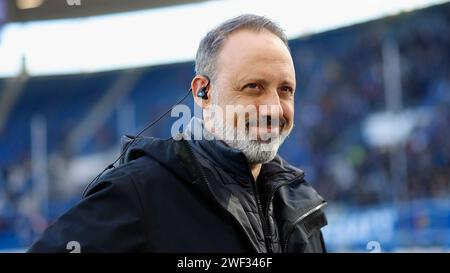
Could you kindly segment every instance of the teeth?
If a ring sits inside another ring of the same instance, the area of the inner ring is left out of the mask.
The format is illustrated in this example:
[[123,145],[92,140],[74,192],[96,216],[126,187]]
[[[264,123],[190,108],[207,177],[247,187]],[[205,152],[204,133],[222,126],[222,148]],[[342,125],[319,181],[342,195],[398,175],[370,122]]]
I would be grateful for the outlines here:
[[[258,125],[258,121],[247,121],[246,124],[246,126],[256,126]],[[274,121],[276,120],[269,120],[266,124],[267,127],[271,127],[272,124],[277,124]],[[278,124],[281,128],[285,126],[286,122],[283,120],[279,120]]]

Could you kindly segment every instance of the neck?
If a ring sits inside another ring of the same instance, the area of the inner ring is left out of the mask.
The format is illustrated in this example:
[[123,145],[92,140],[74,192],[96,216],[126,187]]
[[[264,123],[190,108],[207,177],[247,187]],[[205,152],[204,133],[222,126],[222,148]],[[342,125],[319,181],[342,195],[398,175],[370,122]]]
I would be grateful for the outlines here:
[[259,175],[261,168],[262,164],[258,163],[260,164],[251,164],[250,167],[252,175],[253,175],[254,181],[256,181]]

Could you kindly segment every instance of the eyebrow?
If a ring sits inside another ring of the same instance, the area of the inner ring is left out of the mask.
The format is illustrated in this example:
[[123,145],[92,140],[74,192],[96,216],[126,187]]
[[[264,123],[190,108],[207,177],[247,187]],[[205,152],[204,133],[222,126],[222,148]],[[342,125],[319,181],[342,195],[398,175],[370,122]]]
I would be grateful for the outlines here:
[[281,85],[289,85],[293,87],[295,86],[295,83],[287,80],[283,80],[281,83]]
[[[269,83],[270,82],[263,78],[248,78],[246,79],[242,79],[241,82],[253,82],[264,85],[268,85]],[[295,86],[294,82],[292,82],[288,80],[284,80],[279,84],[282,85],[286,85]]]

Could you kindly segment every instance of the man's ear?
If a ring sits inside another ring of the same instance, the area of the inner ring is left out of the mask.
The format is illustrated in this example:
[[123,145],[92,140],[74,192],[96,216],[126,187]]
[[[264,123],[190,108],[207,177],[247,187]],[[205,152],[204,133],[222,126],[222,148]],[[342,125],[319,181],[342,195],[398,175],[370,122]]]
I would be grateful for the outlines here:
[[[210,87],[210,81],[207,77],[200,75],[196,75],[193,79],[191,83],[191,88],[193,97],[196,104],[203,109],[209,105],[211,100],[211,94],[209,93]],[[201,90],[206,87],[205,92],[208,96],[199,97],[198,95]]]

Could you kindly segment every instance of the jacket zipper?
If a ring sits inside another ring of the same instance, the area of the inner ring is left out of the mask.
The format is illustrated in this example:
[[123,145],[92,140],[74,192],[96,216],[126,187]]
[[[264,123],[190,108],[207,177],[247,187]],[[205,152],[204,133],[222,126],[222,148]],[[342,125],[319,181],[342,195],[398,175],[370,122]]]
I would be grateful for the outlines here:
[[[189,143],[185,140],[183,140],[184,143],[187,147],[192,159],[195,161],[196,167],[200,173],[201,175],[201,177],[207,186],[208,189],[210,193],[214,198],[218,202],[216,197],[212,190],[210,185],[205,174],[204,173],[201,167],[199,166],[198,161]],[[235,218],[233,214],[226,210],[232,217],[234,219],[235,219],[238,224],[244,232],[245,236],[248,240],[251,245],[253,246],[253,244],[252,240],[248,237],[247,233],[240,222]],[[257,249],[254,250],[258,251]]]
[[268,253],[273,253],[272,243],[272,239],[270,233],[270,225],[268,221],[265,216],[262,206],[261,201],[258,190],[257,189],[256,183],[253,178],[252,180],[251,178],[252,187],[254,192],[257,205],[258,209],[258,214],[259,214],[262,226],[262,229],[266,247]]
[[[282,183],[279,185],[268,195],[266,204],[265,208],[266,215],[265,213],[266,219],[269,219],[270,217],[268,209],[269,209],[270,203],[272,203],[273,198],[275,194],[278,190],[280,188],[283,186],[287,185],[300,178],[304,177],[304,173],[298,175],[286,182]],[[262,212],[263,213],[262,207],[259,199],[259,194],[258,196],[257,191],[255,191],[257,196],[257,202],[258,202]],[[271,236],[268,236],[270,245],[272,248],[272,243]],[[269,231],[270,229],[270,225],[267,221],[267,225]],[[270,250],[273,252],[273,249]],[[267,241],[266,239],[266,243],[267,245]]]
[[295,226],[300,222],[313,213],[317,211],[326,205],[327,205],[327,202],[323,202],[319,204],[310,209],[306,212],[297,218],[294,222],[291,229],[286,238],[284,245],[283,252],[287,253],[287,248],[290,236],[293,231]]

